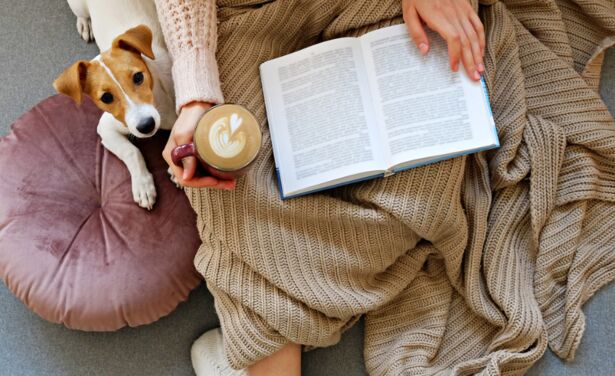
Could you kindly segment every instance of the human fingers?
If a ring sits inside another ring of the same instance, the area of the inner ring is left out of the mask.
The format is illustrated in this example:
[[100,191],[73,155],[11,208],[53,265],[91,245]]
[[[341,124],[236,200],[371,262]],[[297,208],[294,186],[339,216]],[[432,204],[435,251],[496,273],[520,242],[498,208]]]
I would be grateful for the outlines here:
[[449,55],[449,63],[452,70],[456,72],[458,70],[461,54],[461,41],[459,32],[450,21],[450,18],[447,13],[454,9],[450,6],[442,6],[435,7],[432,3],[426,2],[428,3],[417,3],[416,7],[418,15],[426,24],[430,29],[438,33],[447,43]]
[[234,189],[234,181],[220,180],[211,176],[195,176],[198,161],[193,155],[182,159],[182,166],[176,166],[172,159],[171,154],[176,144],[174,138],[171,138],[163,152],[163,156],[165,160],[169,164],[178,184],[185,187],[204,188]]
[[172,173],[178,181],[183,175],[183,167],[178,166],[174,164],[171,154],[173,150],[177,145],[172,135],[168,140],[162,153],[163,158],[170,168]]
[[185,180],[179,177],[178,180],[179,184],[186,187],[201,188],[213,188],[218,189],[231,190],[235,188],[236,182],[235,180],[221,180],[211,176],[204,176],[202,177],[196,176],[189,180]]
[[416,9],[413,4],[408,1],[404,0],[402,4],[403,8],[403,17],[410,36],[423,56],[429,51],[429,42],[421,21]]
[[460,58],[468,75],[471,79],[478,80],[480,79],[480,74],[477,69],[477,64],[474,59],[471,42],[472,35],[468,35],[462,24],[462,14],[459,10],[452,6],[447,8],[445,12],[447,18],[455,33],[458,37],[459,49]]
[[[187,139],[186,136],[179,136],[173,132],[170,136],[164,149],[162,154],[163,158],[169,166],[178,183],[183,186],[192,186],[186,183],[192,179],[196,171],[197,162],[195,157],[189,156],[182,159],[180,166],[176,165],[172,156],[173,151],[178,145],[178,138],[181,140]],[[181,144],[188,143],[185,141],[180,141]]]
[[462,19],[462,25],[466,33],[469,37],[474,61],[475,62],[478,73],[483,74],[485,69],[484,64],[482,48],[480,45],[480,41],[479,37],[469,19]]
[[469,20],[476,32],[478,36],[479,44],[481,51],[481,56],[484,57],[485,53],[486,42],[486,38],[484,26],[477,13],[471,8],[469,16]]
[[[235,180],[224,180],[218,179],[212,176],[195,176],[198,162],[194,156],[189,156],[182,159],[182,166],[176,166],[172,159],[172,152],[177,145],[177,139],[184,140],[185,136],[172,134],[163,151],[163,157],[168,164],[169,164],[178,184],[184,187],[203,188],[213,188],[230,190],[235,188]],[[183,144],[185,141],[179,141]]]
[[474,62],[477,70],[479,74],[484,73],[484,63],[483,59],[484,47],[484,29],[482,32],[482,38],[479,31],[474,24],[473,18],[478,19],[478,24],[482,28],[482,24],[478,18],[473,8],[467,2],[463,2],[457,4],[457,12],[461,26],[469,40],[472,51]]
[[457,72],[459,68],[459,64],[461,60],[461,55],[462,51],[461,44],[461,38],[460,31],[452,24],[446,19],[445,21],[441,21],[437,24],[430,25],[428,22],[428,26],[441,35],[443,39],[447,42],[448,51],[449,55],[449,64],[451,68],[454,72]]
[[475,80],[479,80],[484,70],[484,66],[482,58],[480,46],[478,42],[478,37],[474,29],[470,23],[466,18],[459,19],[460,27],[462,28],[465,35],[462,39],[465,43],[462,42],[464,67],[465,66],[469,77]]
[[182,159],[182,167],[175,165],[172,160],[169,152],[165,149],[163,152],[163,156],[169,165],[170,163],[171,170],[178,184],[184,187],[202,188],[233,189],[235,188],[236,180],[224,180],[218,179],[212,176],[196,176],[195,174],[197,165],[197,161],[195,157],[187,157]]
[[183,169],[182,175],[181,175],[183,180],[188,180],[192,179],[195,174],[196,171],[197,161],[195,157],[189,156],[191,157],[186,157],[182,159],[182,163]]

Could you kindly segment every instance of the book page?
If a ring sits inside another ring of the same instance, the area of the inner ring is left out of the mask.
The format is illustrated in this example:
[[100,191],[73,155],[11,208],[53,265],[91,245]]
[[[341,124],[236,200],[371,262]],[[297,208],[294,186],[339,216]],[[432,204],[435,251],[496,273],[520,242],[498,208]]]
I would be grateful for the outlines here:
[[398,25],[366,34],[361,39],[377,114],[381,125],[381,136],[388,148],[389,165],[393,166],[412,161],[447,155],[497,144],[497,139],[487,97],[481,83],[470,80],[460,65],[460,72],[452,72],[449,65],[447,45],[437,34],[429,31],[430,49],[427,56],[422,56],[409,37],[405,25]]
[[385,165],[381,150],[375,148],[382,143],[377,140],[378,134],[359,44],[356,38],[342,38],[320,44],[265,63],[261,65],[261,75],[276,163],[285,195],[331,181],[338,181],[342,178],[384,169]]

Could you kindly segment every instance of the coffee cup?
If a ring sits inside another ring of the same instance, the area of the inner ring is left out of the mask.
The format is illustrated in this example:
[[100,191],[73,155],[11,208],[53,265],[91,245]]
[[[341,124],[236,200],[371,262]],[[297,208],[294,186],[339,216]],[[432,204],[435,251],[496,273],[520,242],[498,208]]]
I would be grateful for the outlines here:
[[206,173],[217,178],[227,180],[234,179],[246,173],[256,158],[261,147],[262,135],[259,124],[255,116],[243,106],[235,104],[222,104],[210,108],[201,118],[196,126],[192,143],[180,145],[173,149],[171,156],[174,164],[181,167],[183,158],[193,156],[197,158]]

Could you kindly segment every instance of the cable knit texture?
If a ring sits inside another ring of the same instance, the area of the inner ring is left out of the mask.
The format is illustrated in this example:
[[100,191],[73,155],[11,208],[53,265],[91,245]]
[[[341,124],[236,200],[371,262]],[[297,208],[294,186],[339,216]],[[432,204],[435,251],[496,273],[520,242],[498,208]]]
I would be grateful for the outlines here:
[[290,340],[308,346],[329,346],[339,341],[341,333],[365,314],[365,363],[372,375],[483,374],[522,374],[543,355],[547,345],[563,359],[572,360],[586,322],[581,307],[596,290],[615,277],[615,123],[598,94],[599,63],[604,48],[612,44],[615,33],[615,12],[611,0],[488,0],[478,10],[487,30],[486,77],[502,147],[498,150],[450,160],[384,178],[281,202],[276,180],[258,68],[262,62],[332,38],[359,35],[371,30],[401,22],[400,0],[326,0],[290,1],[220,0],[218,58],[225,97],[254,111],[263,124],[264,147],[255,167],[232,192],[207,189],[187,189],[187,194],[198,216],[198,227],[203,243],[194,261],[215,297],[228,359],[235,368],[242,368],[273,353]]
[[173,60],[172,74],[174,81],[176,97],[176,109],[178,113],[182,106],[193,101],[199,101],[215,103],[223,103],[224,100],[220,85],[218,66],[216,61],[217,33],[217,20],[215,0],[156,0],[158,13],[166,43]]

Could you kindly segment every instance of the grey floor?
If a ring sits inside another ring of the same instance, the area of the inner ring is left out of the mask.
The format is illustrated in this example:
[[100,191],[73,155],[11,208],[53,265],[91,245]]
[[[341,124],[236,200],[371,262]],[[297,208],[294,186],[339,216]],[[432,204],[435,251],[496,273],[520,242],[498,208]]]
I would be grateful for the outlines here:
[[[202,332],[218,325],[212,298],[203,285],[192,293],[190,299],[169,316],[145,327],[124,329],[114,333],[87,333],[68,330],[61,326],[46,322],[33,314],[0,283],[0,376],[53,375],[79,376],[84,375],[151,375],[192,375],[188,351],[192,342]],[[98,53],[94,45],[88,45],[79,39],[74,27],[74,18],[64,0],[32,0],[22,1],[0,0],[0,135],[6,134],[11,123],[40,100],[53,94],[51,83],[64,67],[81,58],[89,59]],[[574,362],[566,364],[549,353],[530,371],[529,375],[615,375],[615,325],[613,313],[615,309],[615,283],[598,293],[586,306],[587,330]],[[365,375],[362,359],[362,324],[347,332],[338,345],[304,354],[303,369],[305,375]],[[605,64],[602,93],[611,109],[615,111],[615,50]]]

